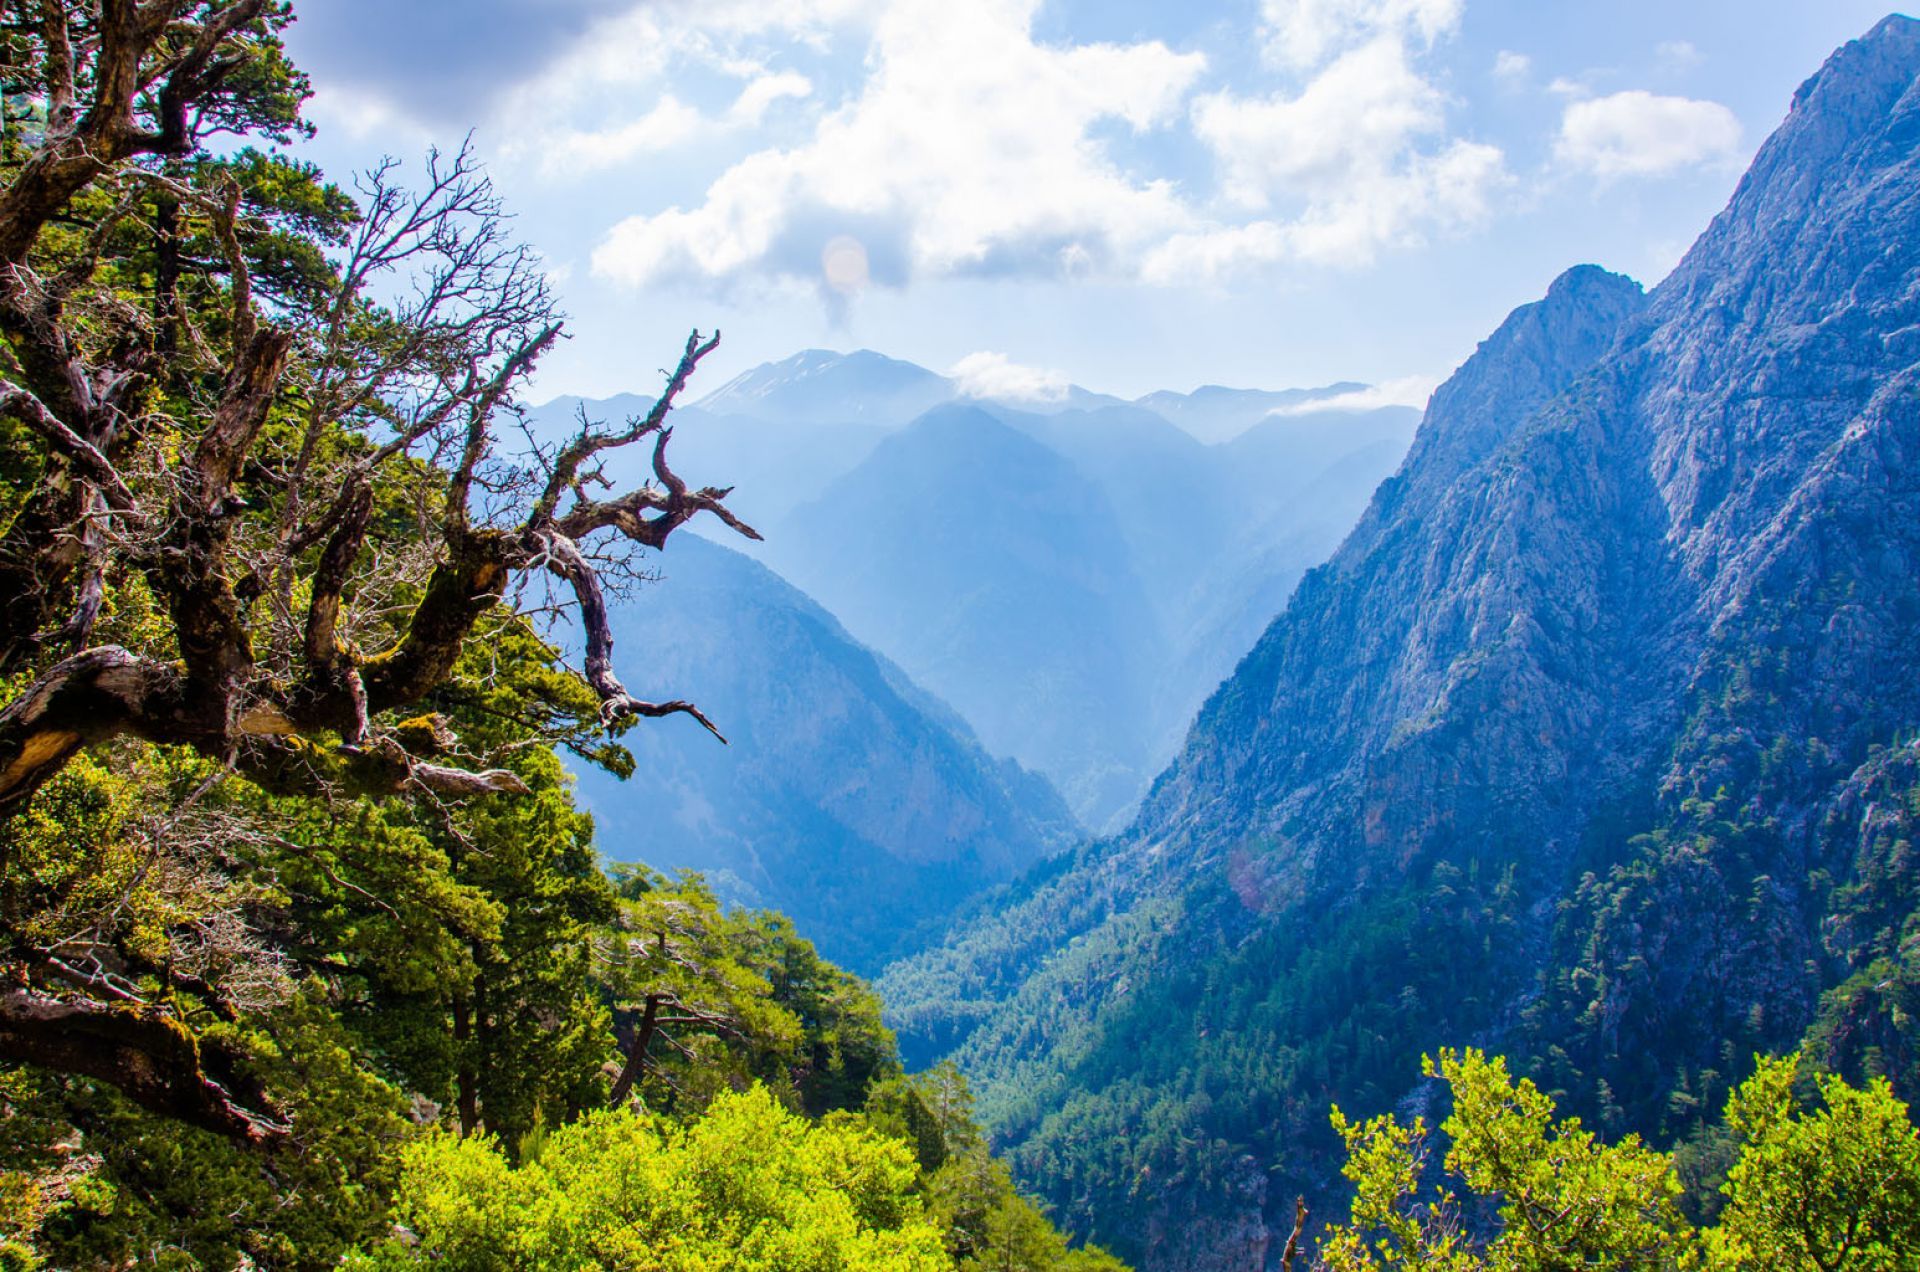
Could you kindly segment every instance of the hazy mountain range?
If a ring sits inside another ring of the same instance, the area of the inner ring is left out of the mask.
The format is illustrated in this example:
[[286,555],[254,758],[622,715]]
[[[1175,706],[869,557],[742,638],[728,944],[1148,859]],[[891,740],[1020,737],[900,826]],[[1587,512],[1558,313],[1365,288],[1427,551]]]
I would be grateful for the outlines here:
[[613,859],[700,869],[728,901],[781,909],[845,963],[871,973],[930,932],[963,901],[1075,843],[1080,829],[1046,780],[984,752],[962,719],[912,684],[893,664],[851,640],[833,617],[756,562],[693,535],[673,542],[641,602],[616,608],[616,641],[627,652],[634,692],[691,697],[726,730],[724,747],[688,718],[679,716],[629,732],[623,740],[638,761],[635,774],[623,781],[593,768],[580,772],[581,794],[596,816],[598,843]]
[[[1231,440],[1207,446],[1143,406],[1120,404],[1041,411],[994,402],[951,401],[888,433],[857,465],[771,525],[762,557],[969,720],[987,747],[1047,774],[1085,824],[1100,830],[1124,816],[1177,746],[1194,710],[1271,619],[1302,572],[1330,552],[1407,446],[1419,414],[1407,408],[1274,414],[1352,387],[1295,394],[1232,393],[1242,421]],[[827,373],[802,354],[798,381],[810,392]]]
[[[766,534],[765,545],[726,538],[760,565],[684,537],[650,565],[662,581],[642,588],[619,609],[620,665],[652,693],[696,698],[736,738],[728,750],[674,724],[628,735],[644,762],[628,784],[589,774],[582,785],[612,853],[709,871],[728,896],[788,911],[835,957],[866,970],[931,940],[956,905],[1130,809],[1177,746],[1195,710],[1278,610],[1303,571],[1332,550],[1411,439],[1416,411],[1312,409],[1356,386],[1274,393],[1215,389],[1153,397],[1231,439],[1206,445],[1156,412],[1078,389],[1041,410],[967,398],[945,377],[875,353],[808,353],[749,371],[673,417],[672,463],[692,481],[735,483],[731,505]],[[643,413],[646,398],[562,399],[534,412],[535,427],[557,433],[580,408],[603,420]]]

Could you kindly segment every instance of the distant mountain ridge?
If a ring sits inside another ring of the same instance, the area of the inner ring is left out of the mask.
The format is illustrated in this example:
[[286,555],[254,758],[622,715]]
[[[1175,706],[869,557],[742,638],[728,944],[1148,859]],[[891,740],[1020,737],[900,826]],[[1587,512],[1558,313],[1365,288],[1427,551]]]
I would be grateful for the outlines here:
[[958,1058],[1018,1172],[1073,1224],[1149,1269],[1250,1272],[1273,1266],[1296,1190],[1335,1205],[1331,1102],[1354,1114],[1426,1107],[1414,1070],[1420,1052],[1463,1043],[1499,1048],[1596,1128],[1682,1141],[1716,1111],[1754,1052],[1800,1048],[1847,1073],[1887,1072],[1910,1100],[1920,1084],[1920,667],[1920,22],[1894,16],[1839,51],[1803,87],[1725,209],[1654,292],[1590,266],[1571,270],[1511,317],[1434,397],[1413,447],[1338,553],[1303,579],[1283,613],[1209,701],[1128,832],[1020,880],[939,949],[893,969],[882,986],[912,1054]]
[[1352,382],[1281,390],[1235,389],[1209,384],[1186,394],[1162,389],[1131,401],[1072,385],[1055,397],[1043,399],[970,395],[961,383],[920,366],[863,348],[845,353],[810,348],[778,361],[759,364],[688,404],[703,413],[785,423],[853,423],[901,426],[938,405],[959,402],[1003,406],[1039,413],[1133,405],[1158,414],[1206,444],[1226,441],[1274,414],[1348,396],[1369,386]]
[[[1044,772],[1089,827],[1109,829],[1129,814],[1152,774],[1174,753],[1198,705],[1247,649],[1305,571],[1333,549],[1410,441],[1419,412],[1400,406],[1355,411],[1325,404],[1360,386],[1274,391],[1209,388],[1147,397],[1228,440],[1204,444],[1156,411],[1076,387],[1045,405],[964,398],[953,380],[879,353],[811,350],[751,369],[673,415],[672,462],[690,481],[732,484],[731,507],[768,536],[766,544],[731,543],[800,585],[866,642],[957,708],[990,749]],[[542,434],[557,437],[578,410],[609,420],[639,415],[650,403],[629,395],[598,402],[559,398],[530,412]],[[992,528],[999,556],[960,549],[977,517]],[[616,479],[644,481],[648,456],[619,452]],[[1005,503],[997,490],[1019,485],[1026,495]]]
[[989,749],[1050,773],[1078,813],[1110,812],[1134,799],[1143,776],[1152,660],[1160,649],[1147,597],[1130,561],[1119,518],[1099,487],[1060,454],[972,405],[938,407],[882,443],[863,464],[792,515],[768,543],[768,560],[968,718]]
[[954,385],[944,377],[916,365],[863,349],[843,354],[811,348],[778,362],[760,364],[691,403],[707,414],[740,416],[778,423],[819,424],[861,423],[899,426],[955,396]]
[[1328,400],[1341,398],[1360,392],[1369,386],[1353,382],[1339,382],[1318,388],[1278,390],[1238,389],[1206,384],[1186,394],[1160,390],[1136,399],[1133,404],[1161,415],[1204,443],[1227,442],[1278,413],[1294,412]]
[[1417,414],[1406,409],[1275,417],[1228,444],[1205,446],[1150,411],[1129,405],[1041,414],[990,404],[955,403],[937,408],[885,439],[858,466],[771,529],[762,557],[826,605],[858,638],[883,651],[961,711],[990,748],[1046,773],[1090,829],[1108,829],[1129,812],[1154,771],[1173,753],[1197,706],[1240,657],[1304,572],[1333,549],[1409,441]]
[[729,735],[727,747],[681,718],[630,732],[623,740],[640,762],[626,782],[592,768],[578,773],[580,796],[595,816],[599,847],[613,859],[704,871],[724,900],[779,908],[804,927],[831,958],[868,973],[924,940],[963,902],[1077,842],[1079,827],[1046,780],[987,754],[961,719],[886,661],[854,642],[831,616],[757,562],[696,537],[683,535],[658,561],[659,582],[647,586],[645,601],[616,610],[617,647],[631,653],[637,693],[654,684],[697,700]]

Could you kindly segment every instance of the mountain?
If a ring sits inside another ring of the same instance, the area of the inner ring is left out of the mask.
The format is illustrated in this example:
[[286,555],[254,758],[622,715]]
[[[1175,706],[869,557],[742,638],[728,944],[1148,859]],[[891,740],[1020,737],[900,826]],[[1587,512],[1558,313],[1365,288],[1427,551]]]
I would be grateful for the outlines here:
[[955,705],[989,746],[1047,774],[1087,826],[1111,830],[1130,814],[1153,772],[1173,755],[1197,707],[1279,610],[1298,577],[1332,550],[1409,443],[1418,414],[1404,408],[1275,417],[1226,445],[1206,446],[1153,411],[1126,404],[1039,413],[992,403],[953,403],[936,409],[879,445],[854,469],[771,528],[764,558],[836,613],[854,633]]
[[[1596,1128],[1678,1142],[1699,1134],[1758,1052],[1799,1048],[1846,1073],[1884,1072],[1912,1099],[1920,1073],[1920,626],[1920,22],[1892,17],[1841,50],[1802,89],[1721,215],[1653,293],[1591,266],[1571,270],[1501,327],[1434,397],[1412,449],[1332,560],[1307,574],[1279,618],[1210,700],[1129,830],[1017,880],[937,949],[891,970],[882,986],[911,1055],[956,1057],[1022,1178],[1048,1195],[1061,1216],[1150,1270],[1272,1267],[1299,1191],[1325,1216],[1339,1204],[1329,1104],[1355,1115],[1429,1108],[1416,1059],[1443,1044],[1497,1048]],[[1711,1168],[1705,1146],[1682,1155],[1692,1173]]]
[[1228,443],[1204,445],[1160,415],[1137,405],[1038,416],[998,409],[997,416],[1067,458],[1100,489],[1115,512],[1131,563],[1152,608],[1162,639],[1140,655],[1153,663],[1144,746],[1150,771],[1174,756],[1199,704],[1229,673],[1284,604],[1303,572],[1327,558],[1361,514],[1380,479],[1393,470],[1411,441],[1420,413],[1400,406],[1368,411],[1328,411],[1267,419]]
[[843,354],[814,349],[746,371],[692,404],[708,414],[741,417],[782,424],[864,424],[898,426],[954,396],[952,382],[922,367],[866,350]]
[[1134,405],[1162,416],[1203,443],[1212,444],[1230,441],[1270,417],[1310,408],[1313,404],[1361,391],[1368,386],[1351,382],[1339,382],[1319,388],[1278,390],[1238,389],[1209,384],[1186,394],[1161,390],[1136,399]]
[[639,763],[625,782],[590,767],[578,774],[580,795],[595,815],[599,844],[611,858],[704,871],[725,900],[781,909],[810,931],[830,958],[870,972],[922,940],[966,900],[1072,844],[1078,830],[1047,781],[986,753],[953,711],[911,683],[896,667],[859,645],[820,607],[751,559],[692,536],[679,536],[657,562],[661,579],[615,610],[616,647],[648,678],[630,677],[635,692],[690,697],[715,719],[731,743],[723,747],[685,716],[632,729],[623,739]]
[[[1327,556],[1408,445],[1419,413],[1400,407],[1365,412],[1315,406],[1358,386],[1272,392],[1216,389],[1148,396],[1170,407],[1244,416],[1231,441],[1207,446],[1154,410],[1075,387],[1052,403],[1016,405],[961,397],[956,385],[931,371],[868,351],[842,354],[813,350],[755,368],[673,415],[672,464],[692,482],[732,485],[730,505],[769,541],[733,545],[798,581],[872,646],[952,702],[991,748],[1042,770],[1090,827],[1112,830],[1130,817],[1152,774],[1174,754],[1197,707],[1274,616],[1304,571]],[[551,441],[569,433],[579,412],[606,422],[640,416],[651,400],[628,394],[603,400],[560,397],[529,412],[536,434]],[[942,552],[938,598],[912,546],[963,536],[983,506],[1011,557],[983,551]],[[927,406],[937,419],[984,413],[1051,452],[1016,455],[1002,429],[918,429]],[[1025,503],[978,502],[973,496],[1016,468],[1038,483]],[[608,456],[609,477],[632,484],[649,477],[650,454],[635,448]],[[1016,585],[997,577],[1005,559],[1038,565],[1039,575]],[[956,488],[947,465],[959,464],[984,484]]]
[[1146,775],[1143,718],[1158,634],[1117,517],[1099,489],[1062,456],[976,407],[952,405],[930,412],[883,442],[864,463],[790,516],[769,538],[768,560],[835,613],[859,639],[883,651],[967,718],[988,749],[1050,774],[1078,815],[1097,817],[1130,801]]
[[1292,413],[1368,388],[1363,383],[1341,382],[1317,388],[1275,390],[1237,389],[1208,384],[1190,393],[1160,391],[1129,401],[1072,384],[1056,397],[1042,400],[977,398],[967,395],[955,381],[920,366],[864,349],[845,353],[812,349],[749,369],[690,404],[704,413],[784,424],[865,424],[897,428],[940,404],[956,402],[980,406],[1000,405],[1037,414],[1099,410],[1130,405],[1155,413],[1206,444],[1230,440],[1276,412]]

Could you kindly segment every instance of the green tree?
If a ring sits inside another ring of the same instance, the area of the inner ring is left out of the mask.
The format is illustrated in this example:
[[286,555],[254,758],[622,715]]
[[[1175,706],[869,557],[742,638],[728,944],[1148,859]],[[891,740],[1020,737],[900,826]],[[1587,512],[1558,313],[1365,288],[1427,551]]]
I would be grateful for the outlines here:
[[[1798,1058],[1758,1059],[1756,1072],[1731,1093],[1725,1119],[1737,1151],[1718,1224],[1698,1231],[1679,1213],[1673,1159],[1631,1136],[1603,1145],[1574,1118],[1555,1122],[1553,1101],[1526,1080],[1513,1081],[1503,1060],[1470,1050],[1425,1061],[1426,1073],[1447,1085],[1454,1105],[1442,1128],[1450,1141],[1443,1168],[1469,1190],[1464,1196],[1431,1183],[1425,1127],[1383,1115],[1355,1125],[1335,1109],[1332,1120],[1349,1148],[1345,1173],[1356,1189],[1348,1221],[1326,1230],[1320,1266],[1339,1272],[1394,1266],[1435,1271],[1688,1268],[1697,1272],[1891,1272],[1915,1267],[1920,1255],[1920,1133],[1883,1078],[1856,1088],[1834,1074],[1813,1077],[1822,1107],[1809,1113],[1793,1093]],[[1476,1207],[1492,1207],[1495,1218],[1485,1223]]]
[[1739,1156],[1724,1187],[1727,1199],[1718,1227],[1706,1233],[1711,1263],[1735,1269],[1793,1269],[1808,1272],[1894,1272],[1920,1265],[1920,1134],[1884,1078],[1874,1077],[1863,1090],[1825,1073],[1814,1078],[1821,1107],[1806,1111],[1793,1093],[1797,1057],[1761,1060],[1757,1072],[1728,1100],[1727,1121],[1738,1140]]
[[1573,1118],[1555,1122],[1553,1101],[1526,1079],[1512,1080],[1502,1059],[1470,1049],[1424,1060],[1422,1071],[1448,1085],[1454,1106],[1441,1128],[1450,1141],[1442,1166],[1479,1196],[1499,1200],[1493,1236],[1478,1240],[1467,1231],[1456,1196],[1442,1189],[1425,1203],[1418,1201],[1425,1130],[1419,1120],[1407,1128],[1384,1116],[1356,1126],[1335,1109],[1333,1123],[1349,1149],[1345,1174],[1357,1187],[1350,1224],[1330,1235],[1324,1259],[1332,1269],[1354,1269],[1400,1263],[1423,1268],[1491,1268],[1527,1272],[1564,1268],[1629,1269],[1661,1267],[1675,1260],[1687,1227],[1674,1202],[1681,1190],[1668,1155],[1650,1149],[1633,1136],[1605,1145]]
[[802,1026],[795,1014],[774,1000],[773,985],[741,936],[743,919],[725,912],[697,875],[672,880],[642,867],[622,866],[614,876],[619,899],[615,924],[602,937],[601,977],[614,1004],[621,1062],[607,1100],[617,1108],[636,1096],[648,1108],[697,1112],[718,1092],[768,1067],[755,1061],[768,1055],[786,1055],[801,1043]]
[[689,1126],[625,1109],[602,1111],[546,1136],[538,1153],[516,1168],[487,1140],[432,1137],[406,1150],[397,1212],[409,1235],[379,1247],[352,1266],[384,1268],[423,1266],[457,1270],[647,1268],[670,1272],[811,1272],[857,1268],[883,1272],[936,1272],[952,1265],[913,1191],[915,1165],[906,1147],[846,1122],[815,1124],[784,1108],[762,1088],[716,1098],[703,1117]]
[[882,1022],[880,1001],[865,983],[826,960],[780,915],[764,911],[724,910],[704,881],[692,873],[672,879],[641,867],[615,868],[615,887],[620,896],[618,920],[602,939],[601,975],[614,1008],[621,1060],[610,1098],[616,1104],[637,1093],[649,1109],[695,1113],[719,1091],[758,1081],[814,1116],[861,1106],[872,1083],[899,1071],[894,1038]]
[[[307,85],[280,46],[292,9],[281,0],[25,0],[5,6],[6,102],[28,115],[0,141],[0,822],[33,821],[71,794],[52,785],[89,755],[120,767],[144,744],[246,779],[265,798],[321,800],[332,813],[359,796],[396,798],[408,814],[351,812],[393,839],[442,834],[437,808],[492,795],[540,798],[516,752],[474,718],[505,709],[537,738],[624,764],[608,737],[638,717],[699,710],[630,696],[614,671],[607,588],[631,577],[633,559],[703,512],[751,535],[724,507],[724,490],[690,487],[668,464],[666,414],[714,340],[692,337],[651,409],[616,426],[586,420],[558,444],[515,444],[509,422],[519,387],[562,330],[538,255],[512,238],[502,206],[470,151],[431,155],[409,184],[393,161],[360,176],[351,198],[316,171],[259,149],[297,134]],[[278,1138],[288,1127],[235,1051],[116,967],[66,974],[37,945],[10,950],[0,1005],[0,1057],[109,1083],[154,1111],[249,1140]],[[533,698],[523,710],[489,691],[488,663],[547,586],[576,613],[585,651],[572,691]],[[551,999],[551,993],[470,949],[473,992]],[[611,451],[649,445],[653,480],[623,494],[600,480]],[[284,838],[284,808],[246,842],[262,879],[278,870],[270,837]],[[302,960],[327,962],[288,921],[274,925]],[[513,916],[500,938],[530,951],[542,935]],[[37,844],[4,853],[61,851],[58,834],[4,831]],[[221,814],[238,824],[249,798],[220,792]],[[486,1045],[511,1051],[506,1004]],[[511,893],[532,881],[475,880],[481,892]],[[281,855],[311,853],[324,837],[314,830]],[[483,1029],[471,1022],[460,1049],[471,1054]],[[171,797],[204,810],[191,785]],[[195,1010],[232,1008],[200,993]],[[471,853],[455,875],[486,869]]]
[[891,1077],[872,1085],[862,1117],[868,1125],[912,1148],[920,1169],[920,1190],[943,1234],[946,1249],[960,1269],[1009,1272],[1125,1272],[1126,1265],[1096,1245],[1075,1250],[1036,1203],[1019,1192],[1005,1163],[995,1160],[972,1116],[972,1100],[963,1075],[949,1062],[922,1074]]

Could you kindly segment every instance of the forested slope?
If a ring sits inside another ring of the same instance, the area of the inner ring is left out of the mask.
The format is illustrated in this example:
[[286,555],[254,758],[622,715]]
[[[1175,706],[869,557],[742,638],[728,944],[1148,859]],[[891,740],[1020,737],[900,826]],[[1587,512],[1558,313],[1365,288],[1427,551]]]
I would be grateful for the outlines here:
[[[621,773],[637,763],[623,736],[683,716],[715,750],[711,718],[667,683],[659,701],[634,697],[649,651],[618,646],[607,606],[697,516],[752,540],[723,488],[681,479],[667,415],[718,339],[692,333],[654,399],[630,419],[577,415],[557,439],[514,427],[527,378],[564,330],[542,259],[509,233],[510,216],[470,148],[381,164],[344,184],[289,156],[311,88],[281,44],[292,6],[255,0],[55,1],[6,9],[0,130],[0,1268],[326,1269],[345,1266],[953,1269],[980,1264],[1115,1270],[1113,1258],[1068,1244],[986,1151],[952,1071],[906,1080],[872,992],[770,911],[724,908],[700,882],[632,867],[608,874],[559,755]],[[967,774],[987,784],[991,768],[941,726],[907,714]],[[556,610],[581,637],[577,666],[562,655]]]
[[1912,1094],[1914,736],[1920,725],[1916,503],[1920,348],[1920,23],[1891,17],[1808,80],[1725,210],[1670,277],[1645,298],[1630,281],[1584,266],[1513,316],[1435,396],[1411,453],[1331,563],[1307,576],[1284,613],[1211,700],[1129,832],[1009,894],[1006,904],[883,982],[903,1031],[976,1075],[991,1128],[1071,1220],[1157,1268],[1256,1268],[1275,1255],[1294,1189],[1323,1190],[1332,1176],[1327,1103],[1366,1113],[1424,1098],[1408,1078],[1407,1057],[1463,1040],[1499,1044],[1600,1127],[1681,1139],[1698,1131],[1760,1051],[1807,1045],[1848,1072],[1885,1070]]

